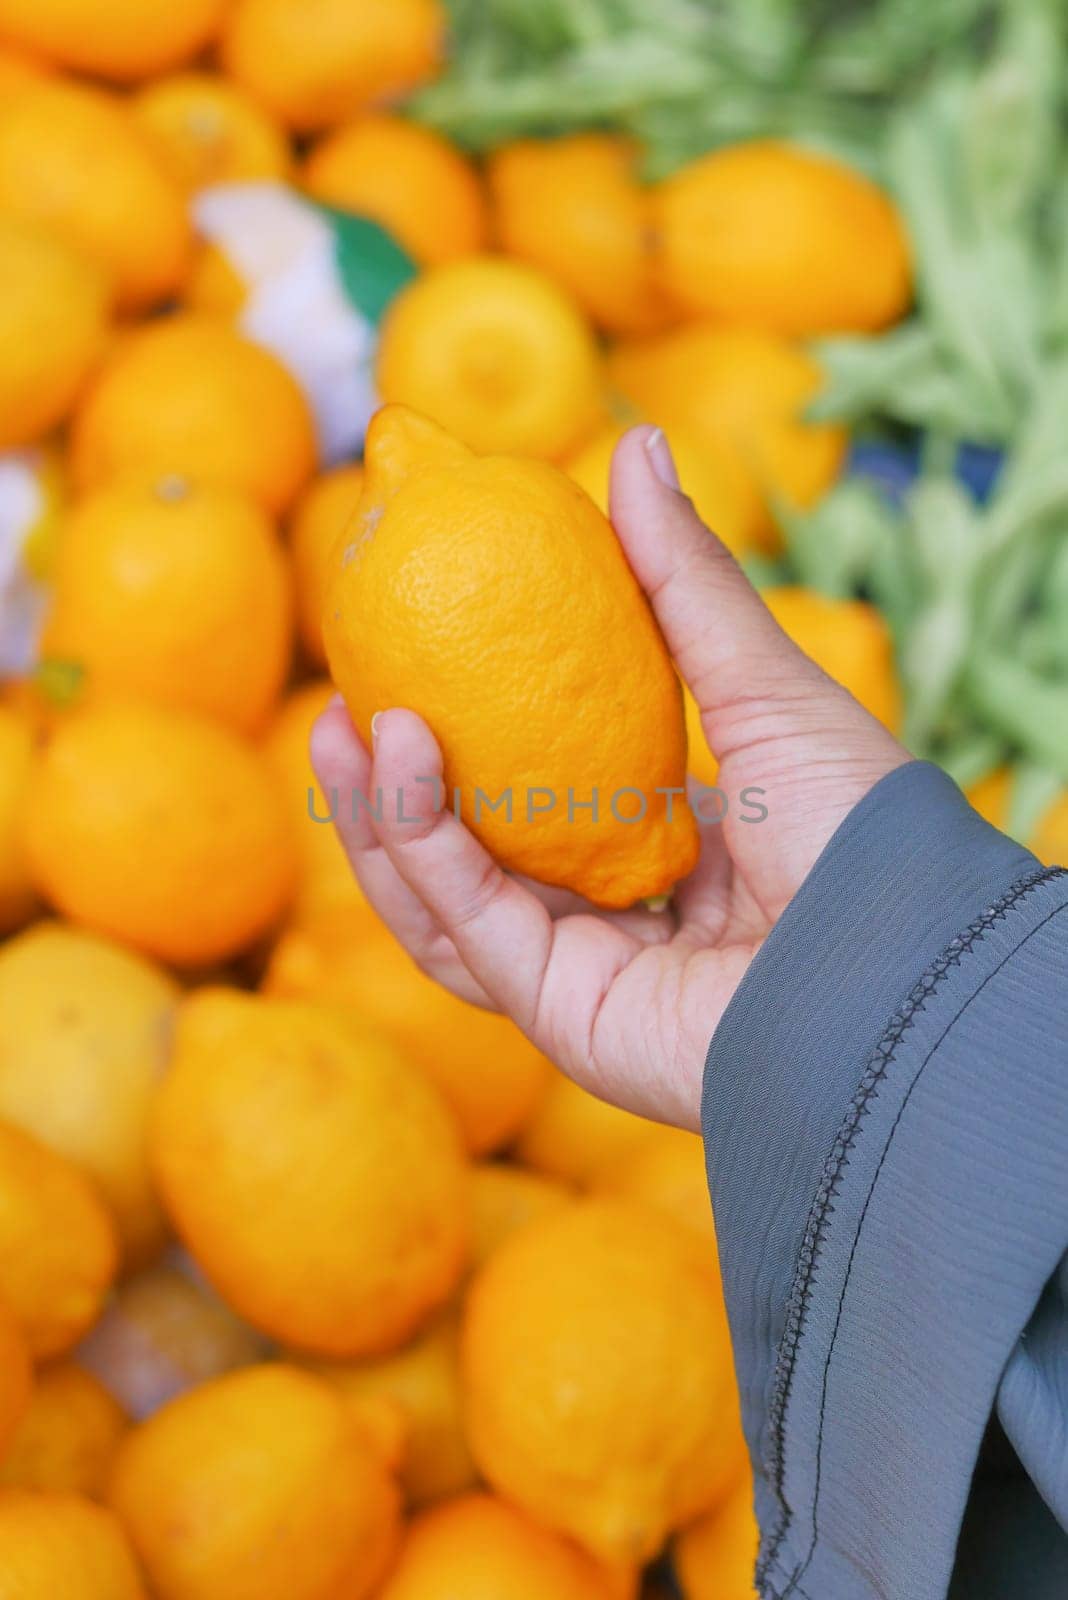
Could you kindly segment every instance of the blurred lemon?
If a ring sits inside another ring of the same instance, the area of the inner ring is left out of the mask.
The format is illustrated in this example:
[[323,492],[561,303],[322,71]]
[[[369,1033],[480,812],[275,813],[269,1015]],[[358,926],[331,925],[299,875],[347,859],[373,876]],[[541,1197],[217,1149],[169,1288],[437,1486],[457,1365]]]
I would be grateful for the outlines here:
[[364,469],[358,464],[345,464],[316,478],[304,491],[293,512],[289,530],[298,624],[302,644],[310,662],[320,669],[325,668],[326,660],[322,637],[322,616],[328,570],[328,559],[336,541],[352,524],[362,490]]
[[505,1161],[484,1161],[473,1166],[471,1181],[472,1203],[472,1266],[476,1271],[514,1234],[528,1224],[574,1199],[574,1191],[561,1181]]
[[[191,238],[182,194],[158,159],[154,147],[122,101],[98,89],[68,81],[47,80],[17,96],[0,117],[0,210],[46,227],[105,271],[113,286],[120,311],[144,313],[177,293],[188,269]],[[20,14],[30,15],[28,8],[18,4]],[[93,27],[82,30],[85,37],[93,35]]]
[[[1046,866],[1068,865],[1068,790],[1064,790],[1043,810],[1026,841],[1028,847]],[[966,789],[967,800],[981,816],[1001,831],[1008,831],[1011,819],[1013,784],[1013,773],[1010,767],[998,768]]]
[[213,1380],[176,1399],[127,1434],[120,1447],[110,1496],[157,1594],[177,1600],[366,1600],[383,1576],[396,1543],[398,1495],[384,1465],[332,1387],[311,1374],[280,1363],[254,1367]]
[[110,290],[101,268],[35,222],[8,216],[0,218],[0,450],[34,442],[66,417],[104,348]]
[[635,1591],[633,1580],[601,1563],[566,1539],[534,1522],[518,1508],[488,1494],[470,1494],[424,1512],[410,1524],[395,1568],[381,1592],[380,1600],[442,1600],[442,1596],[462,1596],[464,1600],[589,1600],[624,1600]]
[[548,277],[523,263],[492,257],[474,257],[434,267],[396,296],[383,321],[377,366],[378,385],[383,400],[403,403],[430,418],[480,454],[504,453],[559,458],[576,449],[603,416],[600,359],[592,331],[574,302]]
[[748,140],[715,150],[683,166],[654,188],[652,202],[659,282],[667,295],[691,316],[701,315],[799,337],[847,331],[875,332],[904,315],[912,295],[909,249],[904,228],[888,196],[862,174],[836,159],[775,140]]
[[301,133],[332,126],[374,103],[397,96],[434,76],[444,61],[446,14],[439,0],[362,0],[358,7],[345,0],[238,0],[230,7],[221,53],[225,71],[281,121]]
[[207,484],[216,482],[246,493],[274,516],[287,508],[315,469],[316,447],[313,423],[304,395],[291,375],[273,355],[218,319],[185,313],[145,325],[130,335],[101,371],[74,419],[71,462],[75,481],[85,490],[127,473],[158,477],[174,474]]
[[208,44],[220,25],[229,0],[183,0],[180,6],[164,0],[35,0],[28,6],[20,0],[0,0],[0,34],[47,58],[63,68],[126,83],[156,75],[194,57]]
[[[828,597],[803,587],[786,585],[763,590],[763,598],[773,616],[796,644],[894,734],[900,733],[903,719],[903,697],[897,673],[893,638],[883,616],[869,603],[849,598]],[[682,685],[688,744],[688,770],[702,785],[712,788],[718,785],[719,765],[707,742],[702,725],[700,711],[688,686]]]
[[548,273],[569,292],[600,327],[617,334],[642,334],[657,331],[674,319],[670,303],[654,279],[650,195],[634,176],[636,152],[628,141],[611,134],[592,132],[541,140],[527,138],[498,148],[489,159],[487,171],[499,243],[505,251]]
[[10,933],[30,919],[37,906],[23,840],[22,811],[33,759],[34,735],[28,719],[12,707],[0,703],[0,936]]
[[108,1510],[77,1494],[32,1492],[18,1489],[0,1490],[0,1600],[56,1600],[69,1596],[82,1600],[147,1600],[129,1542],[117,1518]]
[[121,1407],[96,1378],[72,1360],[52,1363],[37,1373],[27,1409],[0,1464],[0,1487],[75,1493],[94,1498],[103,1496],[119,1441],[128,1423]]
[[974,809],[993,826],[1004,832],[1008,825],[1012,788],[1012,772],[1008,767],[997,769],[971,785],[966,791],[966,797]]
[[630,1159],[631,1155],[658,1125],[595,1097],[561,1073],[554,1070],[533,1113],[523,1129],[516,1146],[516,1156],[523,1164],[547,1175],[582,1188],[592,1184],[601,1170],[613,1168]]
[[[736,555],[743,556],[760,543],[763,513],[750,478],[738,457],[731,451],[706,439],[698,441],[685,426],[675,425],[669,441],[683,493],[691,499],[699,516]],[[622,424],[606,424],[563,464],[565,471],[584,488],[603,512],[609,513],[608,489],[611,461],[617,444],[627,430]]]
[[288,669],[291,637],[290,591],[284,551],[265,511],[234,489],[173,476],[108,483],[85,497],[66,519],[53,577],[52,609],[42,639],[42,653],[76,669],[88,698],[134,697],[206,714],[244,732],[259,731],[274,707]]
[[400,1414],[400,1480],[410,1505],[421,1506],[468,1489],[477,1479],[464,1432],[459,1367],[459,1326],[456,1312],[447,1312],[402,1349],[376,1360],[357,1363],[323,1363],[315,1369],[339,1389],[364,1427],[373,1433],[384,1428],[383,1443],[388,1453],[393,1443],[394,1424],[383,1404]]
[[157,1082],[167,1062],[177,988],[169,978],[138,955],[91,933],[45,922],[32,927],[0,948],[0,1114],[81,1168],[97,1185],[117,1221],[127,1263],[144,1260],[159,1248],[166,1230],[148,1172],[146,1117]]
[[492,1485],[531,1515],[577,1539],[601,1558],[640,1564],[656,1555],[668,1534],[721,1500],[740,1472],[741,1434],[729,1333],[716,1269],[702,1237],[643,1206],[619,1200],[578,1201],[526,1226],[493,1255],[468,1292],[462,1349],[469,1435],[476,1462]]
[[893,641],[887,622],[872,604],[859,600],[829,597],[799,586],[782,586],[763,590],[763,599],[785,633],[831,677],[844,686],[868,711],[893,732],[899,732],[903,714],[901,689],[896,675]]
[[266,992],[328,1003],[390,1039],[408,1059],[418,1064],[435,1084],[458,1121],[468,1151],[479,1155],[506,1145],[520,1131],[538,1103],[551,1070],[545,1058],[507,1017],[464,1002],[422,972],[386,926],[361,913],[321,918],[286,933],[276,947],[264,984]]
[[485,201],[479,176],[471,162],[439,133],[404,118],[378,113],[367,115],[332,132],[312,148],[302,169],[304,187],[317,201],[377,220],[418,263],[428,266],[475,253],[486,246],[488,230]]
[[33,1376],[27,1340],[19,1323],[4,1301],[0,1300],[0,1459],[14,1438],[28,1407],[31,1396]]
[[15,96],[22,93],[25,89],[35,87],[52,74],[49,65],[33,55],[4,41],[0,45],[0,105],[6,107],[11,104]]
[[0,1121],[0,1295],[19,1321],[35,1360],[48,1359],[68,1351],[96,1320],[117,1269],[118,1253],[114,1225],[95,1189],[75,1165],[11,1123]]
[[1068,865],[1068,792],[1065,792],[1045,811],[1029,841],[1030,848],[1047,865]]
[[266,933],[282,917],[295,885],[295,855],[277,785],[262,755],[231,731],[206,718],[156,705],[109,702],[74,713],[55,730],[31,777],[26,807],[26,839],[34,882],[45,897],[70,918],[178,966],[194,967],[232,957]]
[[665,429],[670,439],[676,426],[713,453],[728,448],[745,469],[763,508],[758,531],[761,546],[774,553],[779,544],[772,505],[777,496],[802,509],[813,505],[841,470],[847,441],[845,430],[835,425],[805,423],[801,414],[820,388],[823,376],[813,356],[778,335],[758,330],[697,324],[654,338],[620,343],[609,358],[609,376],[619,391],[645,418]]
[[134,116],[151,137],[163,165],[183,191],[191,193],[213,184],[288,178],[292,163],[287,136],[251,97],[234,84],[212,73],[189,71],[162,78],[145,86],[130,102]]
[[706,1170],[703,1141],[699,1134],[659,1125],[618,1165],[608,1165],[597,1175],[593,1187],[595,1192],[640,1202],[698,1233],[705,1242],[711,1261],[715,1262],[717,1247]]
[[182,1238],[219,1292],[251,1323],[298,1349],[336,1357],[374,1355],[398,1348],[448,1299],[463,1269],[468,1231],[467,1171],[448,1111],[422,1073],[373,1033],[364,1034],[326,1008],[208,988],[190,997],[181,1010],[174,1060],[157,1099],[154,1126],[155,1169],[166,1205]]
[[681,1532],[674,1543],[675,1565],[688,1600],[758,1600],[754,1578],[759,1542],[759,1532],[754,1512],[752,1484],[747,1473],[743,1475],[739,1485],[723,1503]]

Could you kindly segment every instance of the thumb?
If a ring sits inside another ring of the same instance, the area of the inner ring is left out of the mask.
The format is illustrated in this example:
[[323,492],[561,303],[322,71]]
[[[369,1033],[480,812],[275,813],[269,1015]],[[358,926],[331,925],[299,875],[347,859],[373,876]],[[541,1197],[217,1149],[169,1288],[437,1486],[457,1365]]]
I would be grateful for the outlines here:
[[638,427],[628,431],[617,447],[612,466],[610,499],[611,519],[634,573],[647,594],[671,654],[700,709],[704,731],[712,749],[721,757],[728,753],[743,708],[748,720],[763,707],[778,709],[841,692],[780,627],[729,550],[701,521],[690,501],[682,494],[667,440],[658,428]]

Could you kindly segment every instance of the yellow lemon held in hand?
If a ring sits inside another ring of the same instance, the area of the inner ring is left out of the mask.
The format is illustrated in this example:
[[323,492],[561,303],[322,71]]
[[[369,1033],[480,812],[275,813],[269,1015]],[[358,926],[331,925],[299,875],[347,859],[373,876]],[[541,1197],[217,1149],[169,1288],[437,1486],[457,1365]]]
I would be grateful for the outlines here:
[[23,840],[22,811],[33,761],[34,733],[29,719],[13,707],[0,704],[0,936],[13,932],[32,917],[36,902]]
[[462,1347],[469,1433],[475,1460],[491,1484],[528,1513],[577,1539],[603,1558],[641,1564],[657,1554],[668,1534],[719,1501],[738,1473],[738,1406],[727,1321],[715,1266],[701,1237],[640,1205],[599,1198],[564,1207],[515,1234],[489,1261],[469,1290]]
[[[449,795],[459,786],[464,820],[503,866],[576,891],[600,905],[622,907],[671,889],[695,864],[699,846],[696,822],[676,792],[684,784],[685,736],[679,687],[658,627],[607,520],[580,489],[549,464],[506,457],[478,458],[432,423],[405,408],[388,407],[373,419],[367,441],[365,491],[352,541],[335,549],[324,617],[324,638],[333,676],[365,741],[375,712],[399,705],[424,715],[441,744]],[[502,808],[476,814],[476,789]],[[551,791],[552,810],[539,818],[533,806],[548,803],[537,791]]]
[[90,1498],[102,1498],[120,1439],[127,1426],[126,1413],[98,1379],[71,1360],[50,1364],[37,1373],[27,1409],[0,1463],[0,1487],[82,1494]]
[[467,1149],[481,1155],[509,1143],[531,1115],[545,1087],[550,1069],[547,1060],[507,1017],[467,1004],[423,973],[390,931],[372,915],[322,917],[284,935],[276,948],[263,986],[267,992],[326,1003],[344,1009],[354,1019],[388,1038],[432,1079],[457,1120]]
[[215,1380],[174,1400],[128,1434],[121,1445],[110,1496],[160,1600],[350,1600],[366,1600],[384,1575],[397,1542],[398,1498],[394,1482],[337,1394],[323,1380],[289,1365],[256,1366]]
[[97,89],[67,81],[48,80],[16,98],[0,118],[0,210],[46,226],[104,270],[112,281],[119,309],[132,314],[147,311],[178,292],[188,267],[191,237],[182,194],[159,163],[154,148],[121,101]]
[[524,1128],[516,1146],[516,1156],[523,1164],[541,1173],[583,1188],[593,1184],[602,1169],[613,1169],[630,1157],[659,1125],[597,1098],[560,1072],[554,1071],[534,1112]]
[[98,1318],[119,1262],[115,1227],[95,1189],[77,1167],[13,1124],[0,1120],[0,1294],[23,1328],[32,1356],[37,1360],[52,1358],[69,1350]]
[[21,1422],[27,1411],[31,1396],[33,1376],[29,1350],[25,1334],[15,1316],[4,1301],[0,1300],[0,1460],[16,1435]]
[[163,0],[36,0],[29,6],[18,0],[0,0],[0,33],[67,70],[127,83],[159,74],[195,56],[206,46],[220,25],[228,0],[183,0],[179,6]]
[[72,919],[179,966],[203,965],[235,955],[269,930],[285,909],[296,881],[293,845],[275,780],[260,754],[229,730],[206,718],[149,704],[106,703],[71,715],[54,733],[31,778],[26,811],[26,836],[33,877],[43,895]]
[[377,361],[377,381],[382,400],[416,408],[479,453],[498,452],[558,459],[577,447],[604,416],[601,362],[593,333],[576,304],[548,277],[522,262],[482,255],[433,268],[409,284],[392,302],[383,321]]
[[275,357],[217,318],[183,313],[146,325],[129,336],[104,367],[76,414],[72,439],[72,467],[76,483],[84,490],[126,473],[155,476],[175,474],[205,483],[218,482],[248,494],[273,516],[285,511],[315,469],[316,445],[311,413],[296,381]]
[[758,1600],[754,1578],[759,1542],[759,1532],[753,1507],[753,1489],[748,1474],[743,1474],[739,1485],[723,1503],[682,1531],[674,1543],[674,1563],[688,1600]]
[[[369,907],[350,866],[330,817],[331,811],[310,763],[309,741],[313,724],[336,694],[329,680],[314,680],[291,691],[283,703],[262,746],[277,782],[297,860],[297,890],[293,909],[295,922],[302,927],[337,913],[351,914],[346,938],[361,938],[363,926],[377,924],[377,916]],[[315,944],[302,948],[315,952]],[[313,969],[319,962],[316,951]]]
[[773,552],[780,545],[771,502],[775,496],[803,509],[813,504],[837,476],[844,457],[848,437],[839,425],[805,423],[802,413],[823,383],[821,370],[811,355],[774,333],[699,323],[655,338],[620,343],[610,355],[609,376],[621,394],[644,416],[670,433],[677,426],[713,450],[730,450],[746,468],[764,510],[758,528],[760,547]]
[[65,418],[104,348],[110,292],[106,276],[96,264],[35,222],[7,216],[0,218],[0,451],[34,442]]
[[266,1359],[267,1341],[239,1318],[213,1291],[167,1259],[121,1282],[99,1322],[79,1348],[78,1359],[121,1403],[132,1418],[144,1419],[174,1397],[227,1372]]
[[[699,442],[684,426],[674,426],[669,442],[683,492],[691,499],[699,516],[736,555],[743,556],[761,543],[763,511],[750,476],[736,454],[706,439]],[[566,472],[585,490],[603,512],[607,514],[610,468],[616,445],[627,430],[623,424],[606,424],[562,464]]]
[[312,148],[302,169],[303,186],[317,201],[378,221],[417,262],[427,267],[484,249],[488,231],[486,203],[478,173],[468,158],[439,133],[404,118],[380,113],[367,115],[332,132]]
[[828,597],[799,586],[783,586],[763,590],[763,600],[786,633],[832,678],[846,687],[863,707],[894,733],[900,730],[903,712],[901,691],[896,672],[893,641],[888,625],[876,608],[865,601]]
[[355,7],[350,0],[320,0],[312,7],[304,0],[239,0],[232,6],[223,39],[223,69],[286,125],[303,133],[333,126],[372,104],[403,94],[436,75],[444,61],[446,14],[439,0],[361,0]]
[[467,1171],[452,1120],[433,1086],[387,1042],[322,1007],[206,989],[187,1000],[180,1016],[174,1061],[157,1099],[154,1140],[155,1167],[163,1198],[182,1238],[219,1293],[255,1326],[297,1348],[328,1356],[361,1356],[389,1352],[411,1336],[451,1294],[463,1269],[468,1233]]
[[83,676],[82,688],[87,698],[126,696],[204,713],[247,733],[261,729],[279,696],[290,661],[291,601],[286,557],[267,514],[242,494],[223,485],[199,484],[175,475],[107,484],[84,499],[66,519],[56,562],[51,613],[43,634],[42,654],[76,667]]
[[453,1600],[559,1600],[623,1600],[633,1583],[625,1588],[618,1575],[570,1541],[536,1523],[516,1507],[485,1493],[466,1495],[426,1511],[409,1525],[396,1565],[379,1596],[381,1600]]
[[509,1162],[486,1161],[474,1165],[471,1176],[472,1216],[471,1265],[476,1271],[519,1229],[574,1199],[574,1191],[562,1182]]
[[285,132],[238,86],[212,73],[189,71],[147,84],[131,101],[131,111],[153,141],[161,163],[184,192],[191,193],[214,184],[270,180],[286,181],[293,165]]
[[166,1228],[148,1171],[147,1112],[168,1058],[177,987],[169,977],[135,953],[86,931],[40,922],[0,948],[0,1114],[79,1167],[96,1185],[116,1219],[127,1265],[148,1259],[161,1245]]
[[147,1600],[132,1549],[120,1522],[112,1512],[79,1495],[7,1489],[0,1492],[0,1600],[66,1600],[67,1596],[83,1600]]
[[382,1402],[399,1410],[403,1434],[400,1480],[409,1504],[418,1507],[460,1492],[475,1483],[476,1475],[466,1441],[462,1411],[459,1365],[459,1327],[457,1314],[452,1310],[435,1321],[412,1342],[392,1354],[370,1362],[321,1364],[316,1370],[338,1388],[358,1419],[374,1431]]
[[346,464],[315,478],[297,502],[289,526],[289,535],[298,624],[302,644],[309,661],[319,669],[325,666],[325,651],[322,639],[322,617],[330,557],[335,543],[354,524],[363,486],[363,468],[356,464]]
[[795,336],[842,332],[875,332],[904,315],[911,297],[911,271],[906,233],[890,198],[866,177],[838,160],[772,140],[745,142],[714,151],[685,166],[655,187],[653,201],[660,283],[666,293],[692,316],[702,315]]
[[249,300],[249,288],[223,249],[204,240],[194,250],[193,262],[183,290],[182,305],[185,310],[208,315],[228,321],[236,321]]
[[635,177],[635,150],[628,141],[611,134],[593,132],[548,139],[523,139],[499,148],[489,159],[487,173],[499,242],[504,251],[548,273],[567,290],[599,326],[618,335],[655,332],[675,319],[670,303],[655,280],[650,195]]

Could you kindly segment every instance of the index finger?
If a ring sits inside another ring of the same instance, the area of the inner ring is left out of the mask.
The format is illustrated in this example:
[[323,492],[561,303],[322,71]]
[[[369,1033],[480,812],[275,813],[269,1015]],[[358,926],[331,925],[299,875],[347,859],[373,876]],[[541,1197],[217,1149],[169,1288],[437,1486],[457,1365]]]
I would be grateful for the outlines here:
[[606,991],[642,946],[640,939],[594,915],[570,915],[554,921],[538,897],[502,870],[462,821],[437,803],[436,789],[442,780],[441,753],[429,729],[413,712],[396,709],[378,716],[373,781],[387,799],[374,828],[394,867],[452,941],[465,965],[494,1001],[546,1052],[565,1065],[588,1065],[593,1024]]

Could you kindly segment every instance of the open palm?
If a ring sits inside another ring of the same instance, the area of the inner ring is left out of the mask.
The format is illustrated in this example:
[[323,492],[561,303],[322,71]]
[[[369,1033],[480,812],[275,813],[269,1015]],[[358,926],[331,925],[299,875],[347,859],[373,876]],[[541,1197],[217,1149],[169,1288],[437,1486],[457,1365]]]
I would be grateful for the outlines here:
[[[403,824],[388,805],[379,821],[361,807],[354,822],[345,803],[338,808],[338,827],[350,861],[369,899],[424,970],[465,998],[507,1013],[542,1050],[584,1087],[618,1105],[686,1128],[698,1127],[702,1066],[711,1035],[756,952],[845,815],[883,775],[909,758],[888,732],[789,641],[723,545],[704,527],[678,488],[667,444],[658,431],[639,427],[622,439],[613,462],[611,517],[631,566],[650,599],[670,651],[701,708],[704,733],[720,760],[719,788],[728,806],[722,823],[703,826],[701,860],[663,911],[601,912],[569,894],[509,876],[449,809],[435,810],[434,786],[424,780],[442,772],[441,755],[430,729],[410,710],[384,708],[376,722],[373,754],[364,747],[339,702],[326,711],[313,732],[313,757],[322,786],[340,793],[404,793]],[[744,790],[760,789],[765,819],[741,803]]]

